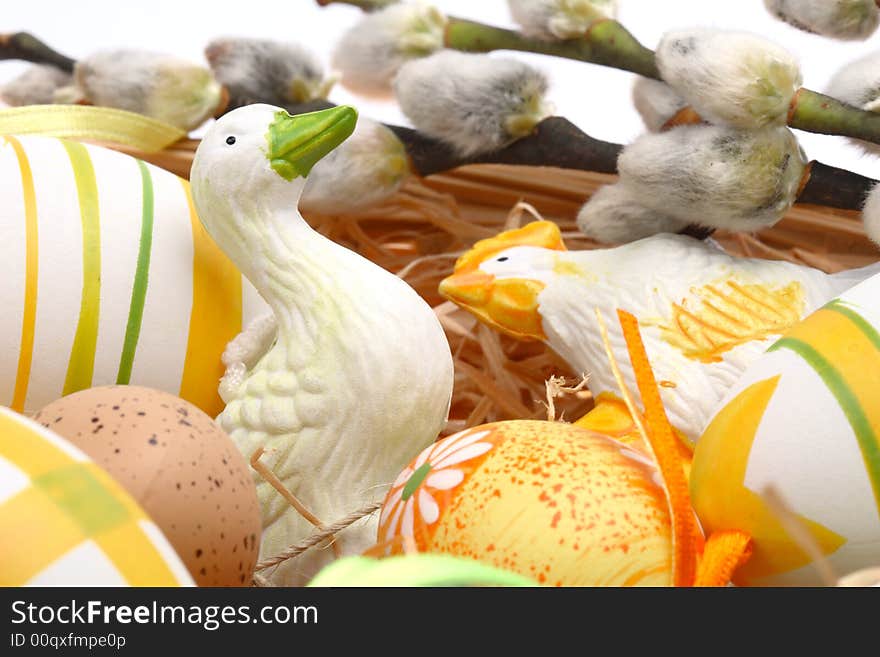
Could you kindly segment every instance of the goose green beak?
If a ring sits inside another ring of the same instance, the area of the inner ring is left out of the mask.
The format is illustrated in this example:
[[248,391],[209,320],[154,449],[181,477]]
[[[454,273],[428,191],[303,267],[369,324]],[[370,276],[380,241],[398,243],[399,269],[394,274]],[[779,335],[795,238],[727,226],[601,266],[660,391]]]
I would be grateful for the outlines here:
[[284,179],[290,181],[299,176],[306,177],[316,163],[338,146],[353,133],[357,120],[357,111],[351,106],[339,106],[324,110],[292,116],[283,110],[277,112],[266,136],[268,144],[267,156],[273,169]]

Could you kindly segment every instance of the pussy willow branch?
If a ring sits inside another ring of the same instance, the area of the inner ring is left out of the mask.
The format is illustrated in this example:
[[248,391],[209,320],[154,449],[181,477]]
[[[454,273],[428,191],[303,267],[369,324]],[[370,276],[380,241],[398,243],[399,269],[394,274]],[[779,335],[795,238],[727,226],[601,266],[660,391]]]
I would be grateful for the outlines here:
[[73,71],[75,60],[59,53],[32,35],[26,32],[16,32],[18,33],[0,34],[0,59],[16,59],[41,64],[50,64],[68,73]]
[[[470,164],[485,163],[544,166],[615,174],[617,158],[623,146],[592,138],[563,117],[551,117],[538,124],[532,134],[496,151],[472,157],[462,157],[441,141],[429,137],[411,128],[388,125],[406,147],[414,172],[422,177]],[[860,210],[866,196],[876,181],[851,172],[814,162],[810,177],[798,199],[802,202],[852,210]],[[33,62],[50,63],[64,70],[72,70],[75,61],[58,53],[31,35],[21,32],[13,35],[0,36],[0,59],[15,58]],[[334,105],[328,101],[315,101],[286,108],[293,114],[320,110]],[[240,105],[234,102],[228,106],[227,112]],[[324,0],[329,3],[340,0]]]
[[[385,125],[403,142],[415,173],[423,177],[469,164],[486,163],[541,166],[605,173],[617,173],[617,157],[624,146],[599,140],[589,136],[563,117],[549,117],[538,124],[531,134],[499,150],[471,157],[461,157],[443,142],[427,136],[411,128],[393,125]],[[796,201],[849,210],[860,210],[869,191],[878,181],[852,172],[814,161],[811,165],[809,177]],[[333,103],[323,100],[286,107],[292,115],[332,107]]]
[[[536,53],[587,62],[627,71],[662,81],[655,60],[655,53],[638,42],[624,26],[612,19],[603,19],[594,23],[581,38],[558,41],[547,41],[527,37],[519,32],[449,16],[444,40],[447,48],[470,52],[488,52],[498,50],[510,50]],[[792,102],[788,117],[789,127],[809,132],[849,137],[880,144],[880,113],[869,112],[843,103],[820,93],[802,87]],[[316,0],[323,6],[349,0]]]
[[378,10],[393,4],[397,4],[400,0],[316,0],[318,5],[325,6],[331,4],[346,4],[354,6],[368,12]]
[[449,16],[445,34],[445,47],[470,52],[488,52],[496,50],[510,50],[542,54],[581,61],[629,71],[650,78],[661,79],[655,63],[654,53],[640,44],[631,33],[617,21],[608,19],[598,21],[589,28],[583,37],[559,41],[541,40],[527,37],[517,31],[491,26],[468,20]]

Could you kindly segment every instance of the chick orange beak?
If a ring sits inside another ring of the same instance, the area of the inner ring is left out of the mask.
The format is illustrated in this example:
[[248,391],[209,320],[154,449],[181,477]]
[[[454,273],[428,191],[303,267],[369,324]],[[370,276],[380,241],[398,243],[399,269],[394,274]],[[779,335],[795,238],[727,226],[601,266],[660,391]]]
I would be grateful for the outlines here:
[[445,298],[459,305],[469,308],[484,308],[489,301],[495,277],[478,269],[462,273],[454,274],[442,280],[439,286],[439,292]]
[[357,120],[357,111],[351,106],[340,106],[316,112],[292,116],[282,109],[277,112],[266,136],[268,143],[267,156],[273,169],[283,178],[289,181],[301,176],[306,177],[316,163],[342,143],[354,130]]
[[484,323],[518,339],[525,340],[545,340],[541,316],[538,311],[538,295],[545,286],[537,281],[517,279],[507,279],[497,280],[494,276],[478,269],[454,274],[441,281],[439,291],[442,296],[467,310]]

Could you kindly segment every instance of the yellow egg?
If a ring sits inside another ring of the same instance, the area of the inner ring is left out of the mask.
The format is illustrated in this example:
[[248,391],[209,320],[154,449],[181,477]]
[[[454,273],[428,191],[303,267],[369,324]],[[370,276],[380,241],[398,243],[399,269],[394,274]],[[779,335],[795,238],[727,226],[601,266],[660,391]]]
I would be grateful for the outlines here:
[[377,544],[394,545],[393,551],[400,551],[401,544],[411,540],[420,551],[445,553],[473,559],[523,575],[547,585],[665,586],[671,583],[672,549],[668,505],[657,470],[646,456],[604,435],[563,423],[519,420],[482,425],[445,438],[423,451],[397,478],[383,505]]
[[124,489],[107,473],[69,442],[38,424],[4,407],[0,407],[0,570],[0,586],[40,585],[89,586],[184,586],[193,584],[187,570],[162,533]]
[[691,473],[691,492],[694,507],[707,534],[720,530],[741,530],[752,536],[754,551],[750,560],[736,572],[735,584],[817,586],[824,583],[816,566],[766,502],[765,493],[771,486],[781,497],[836,572],[842,574],[877,565],[880,548],[880,320],[880,276],[875,276],[842,295],[797,325],[746,371],[726,396],[697,445]]
[[216,387],[223,370],[219,357],[226,345],[249,320],[267,309],[261,298],[207,235],[192,207],[188,183],[177,176],[129,156],[104,148],[51,138],[0,136],[0,259],[3,283],[0,287],[0,403],[29,414],[61,396],[93,386],[130,383],[164,390],[190,401],[213,417],[223,408]]

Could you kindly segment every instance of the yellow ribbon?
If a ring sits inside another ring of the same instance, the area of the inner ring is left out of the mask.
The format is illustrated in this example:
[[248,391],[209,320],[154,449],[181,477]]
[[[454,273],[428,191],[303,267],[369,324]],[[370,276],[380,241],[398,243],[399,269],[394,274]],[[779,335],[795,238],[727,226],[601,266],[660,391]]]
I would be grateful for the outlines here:
[[127,146],[147,152],[157,152],[185,137],[186,133],[173,126],[140,114],[113,108],[78,105],[32,105],[23,107],[0,110],[0,134],[23,135],[36,135],[100,141]]

